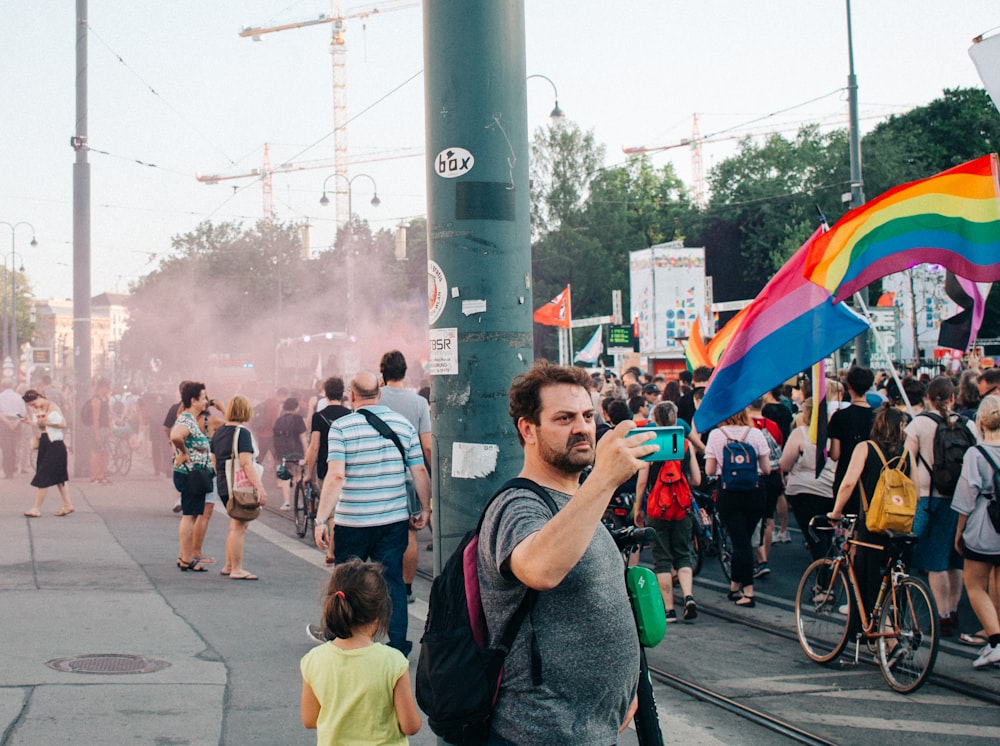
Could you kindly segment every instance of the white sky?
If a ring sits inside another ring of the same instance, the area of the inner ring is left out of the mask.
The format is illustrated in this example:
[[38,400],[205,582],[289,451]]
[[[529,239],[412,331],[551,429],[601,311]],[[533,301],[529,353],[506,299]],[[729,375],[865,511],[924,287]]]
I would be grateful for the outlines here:
[[[330,167],[273,176],[274,207],[278,219],[311,218],[314,248],[327,246],[335,232],[334,208],[317,204],[324,178],[332,172],[332,83],[329,24],[271,34],[259,43],[238,37],[239,28],[302,20],[331,12],[326,0],[128,0],[89,0],[89,138],[92,151],[92,292],[124,291],[169,251],[171,237],[191,230],[204,219],[256,221],[262,214],[262,188],[248,179],[207,186],[195,180],[195,173],[242,173],[261,166],[265,141],[271,144],[271,162],[330,160]],[[526,0],[527,71],[551,77],[566,115],[608,147],[608,165],[623,161],[622,145],[666,145],[691,136],[692,113],[699,114],[701,133],[782,131],[790,135],[799,124],[817,120],[830,127],[846,127],[847,35],[843,0],[602,0]],[[75,13],[73,0],[0,0],[0,221],[33,223],[39,246],[31,248],[29,230],[17,230],[14,263],[24,266],[38,297],[72,296],[72,151],[68,144],[75,120]],[[995,0],[855,0],[852,4],[855,59],[863,128],[940,96],[945,87],[982,86],[967,52],[972,37],[1000,26],[1000,7]],[[347,23],[349,146],[352,156],[423,146],[422,18],[417,6]],[[377,183],[381,207],[371,208],[367,180],[355,181],[353,208],[377,229],[426,212],[422,158],[356,163],[350,173],[369,173]],[[546,125],[553,91],[543,79],[527,82],[529,130]],[[653,163],[673,162],[683,180],[690,179],[690,151],[681,147],[656,156]],[[704,146],[704,171],[733,151],[733,140]],[[11,266],[9,231],[0,225],[0,255]]]

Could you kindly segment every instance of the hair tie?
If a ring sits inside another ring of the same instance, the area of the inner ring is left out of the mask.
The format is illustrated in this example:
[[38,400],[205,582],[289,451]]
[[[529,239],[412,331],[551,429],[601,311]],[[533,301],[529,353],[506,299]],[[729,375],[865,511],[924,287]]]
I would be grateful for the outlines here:
[[341,590],[339,590],[334,593],[335,598],[336,597],[344,598],[346,599],[344,592]]

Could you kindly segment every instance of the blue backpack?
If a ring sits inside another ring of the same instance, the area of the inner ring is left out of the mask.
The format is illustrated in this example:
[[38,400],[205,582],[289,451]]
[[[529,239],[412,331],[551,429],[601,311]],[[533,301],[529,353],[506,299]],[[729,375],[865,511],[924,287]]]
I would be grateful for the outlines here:
[[721,430],[726,437],[726,442],[723,449],[721,471],[721,485],[724,490],[731,491],[751,491],[757,488],[758,484],[757,465],[758,456],[754,448],[745,441],[750,431],[748,426],[742,437],[738,440],[729,437],[725,430]]

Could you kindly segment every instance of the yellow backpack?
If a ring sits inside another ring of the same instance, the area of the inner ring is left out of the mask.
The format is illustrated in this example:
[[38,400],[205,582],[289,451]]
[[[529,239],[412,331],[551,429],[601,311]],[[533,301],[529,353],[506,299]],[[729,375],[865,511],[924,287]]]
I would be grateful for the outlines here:
[[861,485],[862,504],[866,513],[866,528],[873,533],[884,533],[889,530],[902,533],[911,533],[918,499],[917,485],[902,471],[906,458],[906,451],[892,460],[897,462],[894,467],[890,467],[882,451],[874,441],[868,441],[882,461],[882,469],[869,504],[863,485]]

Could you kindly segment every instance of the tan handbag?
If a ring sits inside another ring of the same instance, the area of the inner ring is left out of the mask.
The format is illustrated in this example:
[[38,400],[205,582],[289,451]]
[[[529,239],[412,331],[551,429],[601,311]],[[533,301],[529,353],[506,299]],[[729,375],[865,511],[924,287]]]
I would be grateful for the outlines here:
[[239,435],[241,429],[238,425],[234,431],[232,457],[225,463],[225,472],[229,495],[226,507],[228,515],[232,518],[243,521],[250,521],[255,519],[259,516],[261,509],[257,490],[250,481],[244,470],[239,464],[237,447]]

